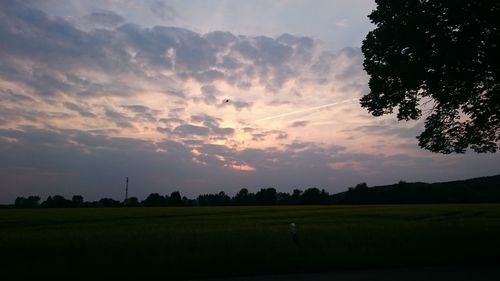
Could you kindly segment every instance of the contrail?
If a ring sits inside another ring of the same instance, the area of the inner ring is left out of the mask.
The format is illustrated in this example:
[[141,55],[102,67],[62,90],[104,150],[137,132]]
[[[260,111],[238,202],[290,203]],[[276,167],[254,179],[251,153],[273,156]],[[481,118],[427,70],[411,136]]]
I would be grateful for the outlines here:
[[327,104],[310,108],[295,111],[286,113],[284,113],[255,120],[255,122],[257,122],[275,119],[288,116],[302,113],[316,110],[333,106],[358,100],[358,98],[353,98],[355,99],[350,99],[342,101]]

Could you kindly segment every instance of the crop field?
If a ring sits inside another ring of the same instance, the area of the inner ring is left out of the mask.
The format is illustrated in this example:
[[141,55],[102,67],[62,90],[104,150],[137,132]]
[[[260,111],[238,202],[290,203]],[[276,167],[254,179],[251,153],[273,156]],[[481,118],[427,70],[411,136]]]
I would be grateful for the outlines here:
[[[412,266],[494,263],[500,261],[500,205],[495,204],[467,205],[407,205],[230,207],[153,208],[23,209],[0,210],[0,276],[22,277],[27,275],[38,276],[67,277],[73,279],[98,277],[129,278],[141,278],[149,276],[160,276],[166,280],[281,273],[310,272]],[[298,242],[291,240],[289,225],[292,221],[297,225]]]

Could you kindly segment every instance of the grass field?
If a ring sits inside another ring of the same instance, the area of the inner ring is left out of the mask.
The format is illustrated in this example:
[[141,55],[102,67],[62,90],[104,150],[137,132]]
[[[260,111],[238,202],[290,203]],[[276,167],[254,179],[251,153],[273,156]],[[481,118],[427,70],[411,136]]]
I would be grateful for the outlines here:
[[[130,277],[162,276],[167,280],[243,275],[345,270],[387,267],[479,263],[492,263],[500,261],[500,205],[419,205],[343,206],[231,207],[84,209],[46,209],[0,210],[0,270],[2,276],[45,275],[75,277],[107,276],[117,278]],[[293,243],[289,231],[289,222],[297,223],[298,244]]]

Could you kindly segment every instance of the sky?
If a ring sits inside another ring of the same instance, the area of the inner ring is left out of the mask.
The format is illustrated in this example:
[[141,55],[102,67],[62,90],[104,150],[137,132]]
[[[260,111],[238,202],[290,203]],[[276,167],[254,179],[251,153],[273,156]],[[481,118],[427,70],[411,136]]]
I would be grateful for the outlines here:
[[0,204],[12,203],[17,196],[82,195],[88,201],[105,197],[123,200],[126,176],[130,178],[129,196],[144,198],[151,193],[169,194],[176,190],[189,197],[222,191],[232,196],[243,187],[255,192],[262,188],[273,187],[282,192],[315,187],[335,194],[364,181],[370,186],[395,183],[400,180],[434,182],[500,174],[500,154],[435,154],[419,148],[415,137],[423,130],[423,120],[398,122],[394,114],[375,118],[359,105],[359,98],[369,92],[360,46],[367,33],[374,28],[366,17],[375,7],[374,1],[362,0],[207,1],[203,0],[168,1],[96,0],[62,2],[53,0],[18,1],[0,1]]

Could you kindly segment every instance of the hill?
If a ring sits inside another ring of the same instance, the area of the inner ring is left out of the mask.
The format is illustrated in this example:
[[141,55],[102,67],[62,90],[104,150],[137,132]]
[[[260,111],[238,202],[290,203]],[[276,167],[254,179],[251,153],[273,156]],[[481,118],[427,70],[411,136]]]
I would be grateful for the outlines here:
[[391,185],[369,187],[364,184],[360,184],[346,191],[332,195],[332,203],[341,204],[396,204],[419,203],[489,203],[500,202],[500,175],[483,177],[457,181],[433,183],[416,182],[412,183],[401,182]]

